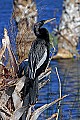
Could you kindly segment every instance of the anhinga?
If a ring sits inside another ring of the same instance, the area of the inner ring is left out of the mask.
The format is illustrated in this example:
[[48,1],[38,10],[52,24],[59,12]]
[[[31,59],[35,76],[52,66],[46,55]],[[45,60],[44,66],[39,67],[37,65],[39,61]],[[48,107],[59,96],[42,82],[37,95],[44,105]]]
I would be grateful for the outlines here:
[[46,28],[42,28],[43,25],[55,19],[54,17],[53,19],[47,20],[43,20],[39,22],[37,22],[34,26],[34,32],[37,38],[36,39],[32,44],[29,54],[28,59],[29,66],[28,70],[29,74],[29,78],[33,80],[37,77],[44,71],[45,71],[46,68],[49,60],[49,34],[47,29]]
[[[29,66],[28,67],[28,73],[32,88],[34,86],[34,82],[39,75],[44,71],[45,71],[46,68],[49,60],[49,34],[47,29],[42,27],[43,25],[55,19],[56,18],[53,18],[49,20],[43,20],[39,22],[37,22],[34,26],[34,32],[37,38],[36,39],[32,44],[29,54],[28,59]],[[32,92],[35,90],[31,90],[31,95],[32,93]]]

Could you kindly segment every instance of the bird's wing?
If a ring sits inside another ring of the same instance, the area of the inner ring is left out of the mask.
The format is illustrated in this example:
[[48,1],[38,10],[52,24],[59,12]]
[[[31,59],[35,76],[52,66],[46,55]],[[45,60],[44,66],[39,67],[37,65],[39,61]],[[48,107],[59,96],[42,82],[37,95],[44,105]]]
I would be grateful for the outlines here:
[[36,70],[39,69],[46,59],[47,57],[47,49],[46,47],[44,53],[42,57],[38,62],[37,67],[36,65]]
[[[43,64],[46,59],[47,55],[47,47],[45,45],[45,41],[40,42],[42,41],[38,42],[39,43],[35,42],[32,46],[30,51],[28,60],[29,64],[29,78],[34,79],[36,74],[37,69],[39,69],[42,64]],[[44,42],[44,43],[43,44],[43,42]]]

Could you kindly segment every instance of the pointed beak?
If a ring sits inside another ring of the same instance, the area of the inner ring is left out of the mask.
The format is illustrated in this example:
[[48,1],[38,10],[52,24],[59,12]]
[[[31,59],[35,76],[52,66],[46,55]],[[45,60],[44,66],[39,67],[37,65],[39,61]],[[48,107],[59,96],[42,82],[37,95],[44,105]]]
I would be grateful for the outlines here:
[[48,20],[47,20],[43,23],[45,24],[52,21],[56,19],[57,18],[53,18]]

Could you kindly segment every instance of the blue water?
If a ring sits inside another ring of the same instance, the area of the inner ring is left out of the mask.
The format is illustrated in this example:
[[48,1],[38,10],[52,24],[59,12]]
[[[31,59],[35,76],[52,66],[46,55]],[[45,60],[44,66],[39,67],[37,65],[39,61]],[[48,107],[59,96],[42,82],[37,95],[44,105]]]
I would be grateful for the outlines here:
[[52,24],[48,23],[49,24],[45,25],[48,29],[50,33],[52,31],[55,26],[56,28],[56,25],[59,25],[60,19],[62,12],[62,6],[63,0],[43,0],[39,1],[41,0],[36,0],[37,4],[38,14],[38,20],[47,19],[49,19],[55,17],[56,19],[56,21],[51,23]]
[[[69,59],[67,60],[58,60],[51,61],[51,63],[50,65],[52,69],[52,72],[50,76],[50,81],[46,86],[45,84],[44,88],[39,91],[39,101],[36,105],[35,108],[39,107],[45,104],[45,103],[49,103],[54,100],[58,98],[59,96],[59,84],[55,69],[56,66],[58,69],[59,75],[61,80],[62,88],[62,95],[69,94],[69,96],[63,100],[62,99],[60,110],[60,115],[59,120],[80,120],[80,60],[74,59]],[[47,19],[51,18],[56,17],[56,21],[48,24],[44,27],[47,27],[50,33],[52,31],[54,27],[60,23],[60,19],[62,12],[62,4],[63,0],[36,0],[38,13],[38,20]],[[10,35],[10,19],[12,14],[13,8],[13,0],[0,0],[0,47],[1,45],[1,40],[3,37],[3,30],[5,26],[8,30]],[[44,111],[38,119],[39,120],[44,120],[52,115],[52,114],[57,112],[57,108],[58,106],[56,103],[55,105],[49,108],[48,110]],[[11,42],[13,49],[15,45],[15,38],[16,34],[14,30],[13,33],[11,37]],[[78,46],[80,50],[80,46],[78,44]]]
[[12,0],[0,0],[0,38],[2,38],[3,32],[4,27],[9,28],[10,18],[12,14],[12,9],[13,11],[12,6],[13,8],[12,4]]
[[[56,0],[58,1],[54,0],[43,0],[39,1],[41,0],[36,0],[38,13],[38,20],[46,19],[50,19],[51,18],[56,17],[56,19],[55,24],[59,24],[60,20],[60,18],[62,11],[62,4],[63,0]],[[10,24],[10,19],[12,14],[13,8],[13,0],[0,0],[0,32],[1,34],[0,35],[2,39],[3,31],[4,27],[9,28]],[[52,26],[49,24],[45,26],[49,29],[50,33],[53,29],[54,25]]]

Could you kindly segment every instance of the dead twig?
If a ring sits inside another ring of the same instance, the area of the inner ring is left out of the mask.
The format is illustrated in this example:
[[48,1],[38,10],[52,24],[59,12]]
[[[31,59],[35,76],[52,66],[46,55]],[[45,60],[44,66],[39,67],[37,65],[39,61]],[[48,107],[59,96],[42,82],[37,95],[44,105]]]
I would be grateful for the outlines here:
[[49,69],[45,69],[47,70],[41,74],[38,78],[38,82],[39,81],[43,79],[46,77],[50,74],[51,74],[51,68],[47,68]]
[[38,87],[39,91],[43,86],[44,88],[44,84],[45,85],[51,80],[47,79],[49,80],[43,80],[42,82],[38,83]]
[[49,118],[45,120],[53,120],[53,118],[56,118],[58,113],[55,113]]
[[[59,85],[59,96],[61,99],[62,94],[61,89],[61,82],[58,71],[57,67],[55,67],[57,76],[58,77]],[[59,115],[60,111],[61,100],[60,102],[59,100],[58,109],[56,120],[58,120]]]
[[34,111],[32,115],[30,120],[37,120],[37,119],[42,112],[47,109],[51,106],[60,101],[69,95],[64,95],[63,97],[59,98],[56,100],[48,104],[46,104]]

